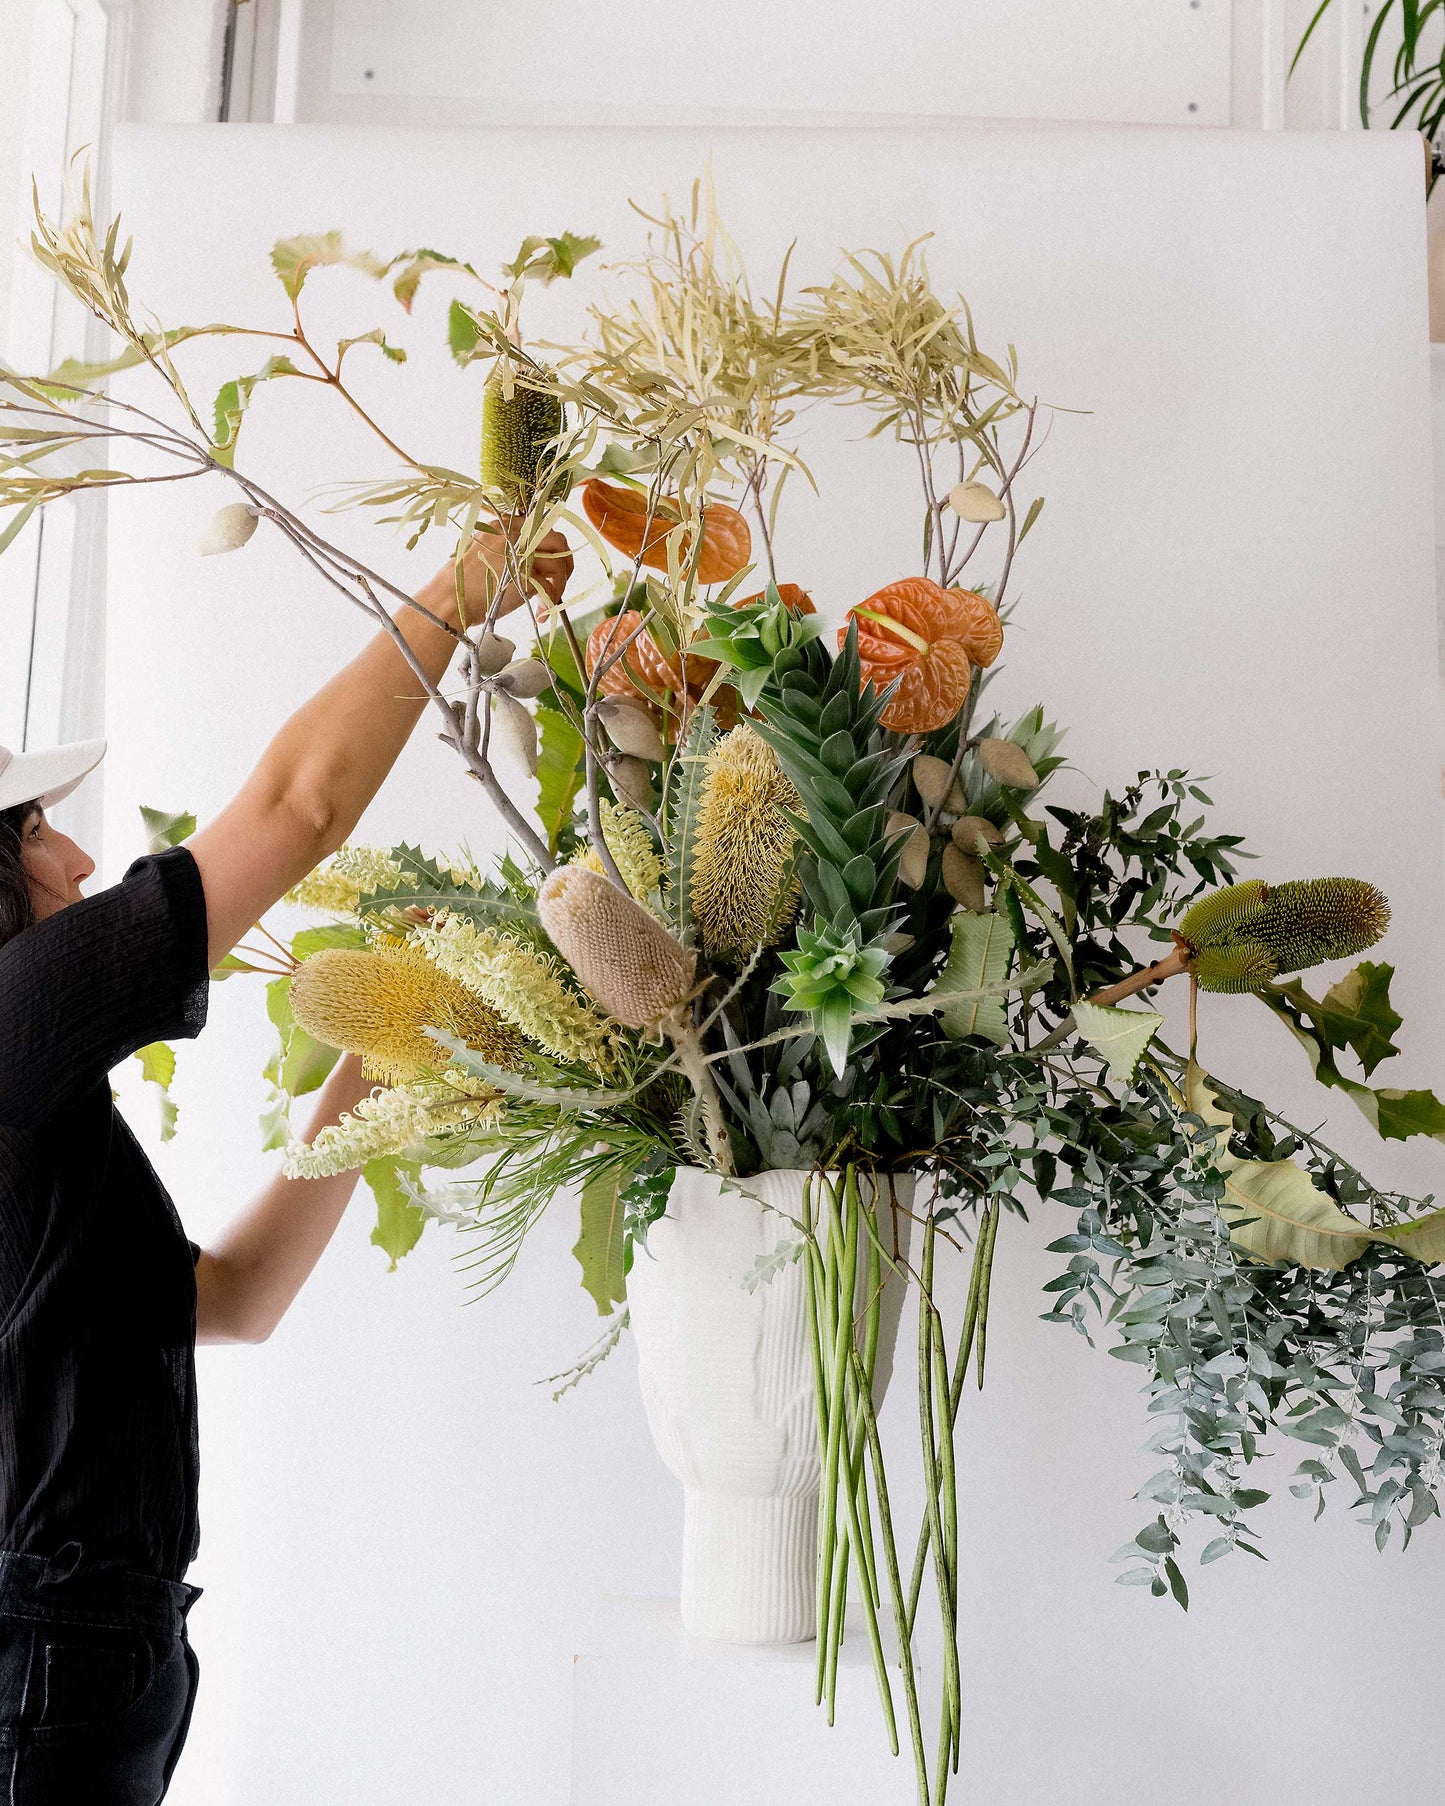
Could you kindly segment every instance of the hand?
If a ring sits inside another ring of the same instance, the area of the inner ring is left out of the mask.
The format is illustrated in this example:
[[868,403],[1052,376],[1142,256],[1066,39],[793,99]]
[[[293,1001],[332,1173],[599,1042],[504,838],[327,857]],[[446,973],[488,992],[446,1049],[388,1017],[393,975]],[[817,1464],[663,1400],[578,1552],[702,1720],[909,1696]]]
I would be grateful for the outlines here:
[[[474,625],[486,617],[499,582],[506,571],[509,549],[503,535],[508,523],[481,525],[463,561],[464,606],[468,623]],[[558,606],[573,569],[573,556],[565,535],[555,529],[542,538],[529,566],[530,593],[543,595],[548,607]],[[436,574],[417,598],[446,621],[456,620],[456,587],[453,567],[449,564]],[[507,583],[494,612],[497,619],[522,606],[526,598],[516,582]]]

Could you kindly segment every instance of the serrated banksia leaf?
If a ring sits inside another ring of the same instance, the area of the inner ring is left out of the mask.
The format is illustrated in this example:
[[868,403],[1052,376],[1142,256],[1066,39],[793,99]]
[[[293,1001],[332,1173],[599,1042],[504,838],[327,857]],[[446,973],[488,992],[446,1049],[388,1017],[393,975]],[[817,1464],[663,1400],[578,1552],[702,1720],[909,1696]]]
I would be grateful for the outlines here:
[[759,948],[773,946],[797,912],[802,887],[797,868],[797,835],[788,815],[800,812],[801,801],[770,747],[744,725],[724,735],[708,756],[705,787],[698,815],[691,896],[693,917],[708,955],[747,959]]
[[558,868],[550,874],[537,894],[538,914],[544,928],[584,988],[615,1019],[632,1029],[649,1030],[677,1010],[693,990],[696,957],[680,946],[643,907],[604,876],[576,865]]
[[391,945],[372,949],[325,949],[303,962],[292,981],[290,1000],[297,1023],[319,1042],[361,1055],[366,1075],[387,1084],[405,1083],[446,1066],[448,1057],[426,1030],[433,1027],[453,1033],[495,1066],[514,1067],[524,1047],[520,1035],[455,979],[436,968],[422,953],[409,947]]

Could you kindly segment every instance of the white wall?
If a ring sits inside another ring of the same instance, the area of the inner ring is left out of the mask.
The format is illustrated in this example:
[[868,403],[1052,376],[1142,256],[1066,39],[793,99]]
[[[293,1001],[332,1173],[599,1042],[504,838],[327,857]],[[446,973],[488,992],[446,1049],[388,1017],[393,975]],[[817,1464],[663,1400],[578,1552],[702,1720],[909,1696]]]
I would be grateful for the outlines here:
[[[999,701],[1022,708],[1041,695],[1070,723],[1076,794],[1176,759],[1213,774],[1220,819],[1247,832],[1277,877],[1336,867],[1377,876],[1397,905],[1390,939],[1411,1021],[1404,1084],[1437,1081],[1445,1065],[1445,978],[1438,959],[1439,824],[1426,351],[1413,145],[1396,139],[1153,132],[436,133],[257,128],[126,135],[116,181],[138,239],[132,285],[168,319],[283,316],[265,250],[280,234],[344,224],[355,244],[425,243],[495,264],[526,229],[597,228],[619,256],[637,243],[625,198],[681,191],[712,147],[728,216],[761,266],[800,230],[799,271],[825,268],[839,240],[893,242],[934,227],[939,280],[968,288],[985,342],[1013,339],[1039,392],[1066,407],[1038,469],[1050,502],[1020,568],[1021,619]],[[566,1796],[569,1664],[597,1593],[675,1590],[678,1494],[647,1445],[627,1352],[556,1408],[532,1382],[570,1361],[596,1328],[571,1262],[572,1210],[549,1211],[507,1287],[467,1310],[451,1234],[435,1232],[390,1276],[357,1213],[271,1345],[202,1354],[205,1538],[196,1629],[207,1681],[177,1806],[559,1804]],[[1445,1539],[1427,1530],[1406,1559],[1376,1557],[1367,1534],[1336,1513],[1312,1530],[1287,1496],[1268,1515],[1269,1567],[1232,1561],[1203,1572],[1189,1619],[1114,1586],[1106,1556],[1135,1529],[1144,1424],[1132,1373],[1037,1320],[1056,1217],[1003,1247],[989,1387],[969,1426],[967,1684],[975,1799],[1024,1806],[1172,1799],[1182,1806],[1355,1806],[1373,1791],[1431,1797],[1436,1762],[1429,1736],[1389,1735],[1355,1706],[1368,1675],[1388,1674],[1392,1724],[1429,1724]],[[221,491],[200,486],[130,496],[113,521],[109,876],[136,850],[135,803],[217,810],[280,717],[358,641],[358,627],[264,534],[233,559],[196,561],[193,541]],[[219,989],[208,1034],[182,1057],[180,1140],[157,1154],[192,1230],[205,1239],[271,1167],[253,1148],[266,1034],[258,995]],[[912,533],[892,527],[906,478],[834,423],[817,441],[826,504],[800,505],[784,554],[833,613],[912,559]],[[405,369],[357,367],[371,397],[444,463],[472,459],[479,375],[448,366],[440,289],[395,327],[415,354]],[[381,475],[386,462],[307,393],[260,398],[242,440],[247,466],[294,498],[334,475]],[[481,799],[425,734],[371,812],[368,834],[493,844]],[[1223,1002],[1205,1021],[1217,1068],[1316,1117],[1301,1059],[1268,1025]],[[338,335],[382,318],[377,290],[345,273],[315,284],[321,330]],[[888,1424],[906,1519],[913,1503],[909,1388],[899,1384]],[[428,565],[350,517],[328,526],[413,581]],[[534,334],[570,331],[590,282],[538,295]],[[197,351],[198,394],[251,362],[225,346]],[[1375,1169],[1428,1185],[1433,1151],[1370,1157]],[[1369,1149],[1361,1123],[1331,1119],[1346,1148]],[[1286,1445],[1269,1474],[1278,1493],[1296,1454]]]

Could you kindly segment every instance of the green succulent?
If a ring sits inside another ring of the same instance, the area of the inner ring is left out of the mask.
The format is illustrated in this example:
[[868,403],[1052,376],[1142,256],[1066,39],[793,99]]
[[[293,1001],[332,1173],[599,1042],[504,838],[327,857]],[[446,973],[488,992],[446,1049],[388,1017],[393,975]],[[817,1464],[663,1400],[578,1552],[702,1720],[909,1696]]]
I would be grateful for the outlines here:
[[874,1009],[887,995],[882,976],[891,956],[880,946],[864,943],[826,923],[817,932],[799,928],[796,949],[779,956],[787,971],[772,987],[793,1010],[812,1015],[835,1072],[841,1076],[847,1064],[854,1011]]
[[720,661],[734,673],[732,680],[747,708],[755,707],[780,655],[815,640],[824,628],[819,616],[799,614],[785,606],[774,583],[769,582],[760,600],[740,606],[712,605],[705,619],[706,635],[692,644],[689,650]]

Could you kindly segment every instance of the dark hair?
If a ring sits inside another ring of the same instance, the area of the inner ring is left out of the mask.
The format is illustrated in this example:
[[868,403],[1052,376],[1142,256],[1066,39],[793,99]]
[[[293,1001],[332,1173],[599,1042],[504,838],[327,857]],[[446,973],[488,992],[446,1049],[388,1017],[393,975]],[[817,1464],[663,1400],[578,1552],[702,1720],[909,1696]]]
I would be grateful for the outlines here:
[[23,866],[23,833],[38,811],[39,805],[33,801],[0,811],[0,947],[34,923],[35,911],[29,881]]

